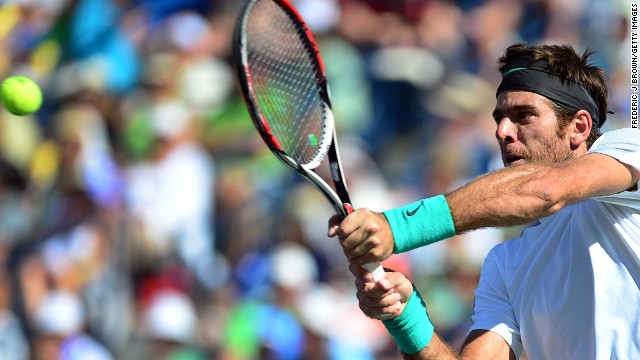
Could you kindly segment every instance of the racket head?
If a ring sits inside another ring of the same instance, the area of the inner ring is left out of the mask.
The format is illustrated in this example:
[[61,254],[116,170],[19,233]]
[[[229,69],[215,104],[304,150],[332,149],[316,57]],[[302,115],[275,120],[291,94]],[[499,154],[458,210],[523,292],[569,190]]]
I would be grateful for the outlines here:
[[[250,114],[256,128],[271,151],[286,164],[310,180],[327,198],[343,218],[352,211],[338,153],[334,123],[325,71],[315,39],[294,7],[287,0],[249,0],[242,9],[235,29],[233,53],[241,90]],[[312,170],[321,164],[328,153],[335,191]],[[369,265],[376,282],[384,276],[384,269],[378,263]]]
[[243,8],[236,24],[233,53],[241,90],[254,124],[269,149],[285,163],[296,170],[304,169],[311,170],[316,168],[320,165],[330,148],[333,140],[334,124],[325,71],[314,37],[295,8],[287,0],[252,0],[247,2]]

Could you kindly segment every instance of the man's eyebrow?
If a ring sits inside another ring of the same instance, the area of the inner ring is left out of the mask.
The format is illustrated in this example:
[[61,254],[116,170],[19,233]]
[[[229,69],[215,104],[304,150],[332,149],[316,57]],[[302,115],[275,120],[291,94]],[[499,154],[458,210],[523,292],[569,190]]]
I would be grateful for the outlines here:
[[[518,105],[510,106],[506,107],[507,110],[511,112],[518,111],[524,111],[537,112],[537,108],[533,105],[529,105],[526,104],[522,105]],[[502,115],[504,111],[502,108],[496,107],[493,112],[492,115],[494,119],[497,117]]]

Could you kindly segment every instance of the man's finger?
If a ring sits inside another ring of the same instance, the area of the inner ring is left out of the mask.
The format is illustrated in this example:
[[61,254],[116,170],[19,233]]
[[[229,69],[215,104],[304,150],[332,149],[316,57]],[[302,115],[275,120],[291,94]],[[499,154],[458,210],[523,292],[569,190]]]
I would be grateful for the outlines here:
[[376,297],[362,296],[359,300],[367,306],[373,309],[380,309],[392,306],[399,302],[400,302],[401,298],[400,294],[394,292],[390,292],[385,294],[381,297]]
[[390,295],[394,293],[395,291],[391,285],[389,284],[387,288],[383,288],[374,283],[370,282],[361,282],[358,288],[358,292],[363,294],[365,296],[374,299],[381,299]]
[[338,229],[341,221],[342,220],[339,215],[336,214],[329,219],[328,226],[328,231],[327,233],[328,237],[335,237],[337,234]]
[[[372,240],[365,237],[360,234],[358,234],[360,238],[358,239],[352,240],[349,242],[352,246],[348,250],[350,258],[356,258],[366,254],[375,248],[377,242]],[[344,243],[343,248],[347,249],[347,242]]]
[[371,263],[381,262],[387,259],[391,254],[387,255],[384,250],[379,247],[375,247],[374,245],[365,245],[359,249],[369,249],[364,252],[358,251],[350,252],[352,251],[346,252],[345,250],[345,255],[348,257],[349,261],[359,266]]
[[379,308],[373,308],[369,307],[362,303],[358,303],[360,308],[364,314],[371,318],[380,320],[384,320],[396,317],[400,315],[402,310],[402,306],[401,306],[400,302],[396,302],[396,303],[390,306]]

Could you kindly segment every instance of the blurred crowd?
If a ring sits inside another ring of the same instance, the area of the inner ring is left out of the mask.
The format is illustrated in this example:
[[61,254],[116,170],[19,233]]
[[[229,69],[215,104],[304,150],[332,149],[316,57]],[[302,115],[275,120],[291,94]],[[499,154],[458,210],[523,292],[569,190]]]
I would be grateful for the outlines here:
[[[236,85],[231,50],[234,21],[242,2],[237,0],[1,0],[0,5],[0,77],[25,74],[41,85],[45,99],[42,109],[32,116],[18,117],[0,110],[0,359],[233,359],[399,359],[396,347],[380,323],[365,317],[359,310],[351,275],[337,240],[325,236],[332,209],[314,188],[277,161],[256,134]],[[607,69],[611,88],[611,114],[603,130],[629,126],[629,4],[623,0],[292,0],[317,38],[328,73],[345,172],[354,205],[380,211],[450,190],[485,172],[501,167],[491,115],[499,76],[495,62],[506,46],[516,43],[569,43],[579,50],[597,50],[597,64]],[[455,346],[465,337],[482,260],[491,247],[519,233],[520,228],[479,230],[386,260],[385,266],[407,273],[422,292],[437,330]]]

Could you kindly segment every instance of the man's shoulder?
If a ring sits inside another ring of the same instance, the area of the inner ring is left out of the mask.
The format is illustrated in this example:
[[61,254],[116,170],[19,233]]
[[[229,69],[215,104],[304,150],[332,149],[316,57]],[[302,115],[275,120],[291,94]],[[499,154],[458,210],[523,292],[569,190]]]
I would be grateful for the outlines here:
[[505,256],[509,253],[515,251],[523,246],[523,241],[524,241],[523,237],[524,233],[528,227],[523,229],[522,233],[517,237],[512,237],[500,243],[495,245],[488,253],[487,257],[493,257],[500,258]]
[[640,137],[640,130],[632,128],[617,128],[619,129],[614,129],[604,132],[601,137],[604,136],[609,136],[607,137],[616,136],[621,136],[639,139]]
[[603,148],[607,148],[612,146],[616,146],[616,148],[624,148],[625,145],[630,147],[629,151],[638,150],[640,147],[640,130],[631,128],[623,128],[619,129],[613,130],[604,133],[598,138],[590,148],[589,152],[595,152]]
[[607,132],[600,136],[594,143],[589,150],[588,153],[597,153],[609,156],[621,162],[632,166],[636,168],[640,169],[640,130],[628,128],[623,128]]

